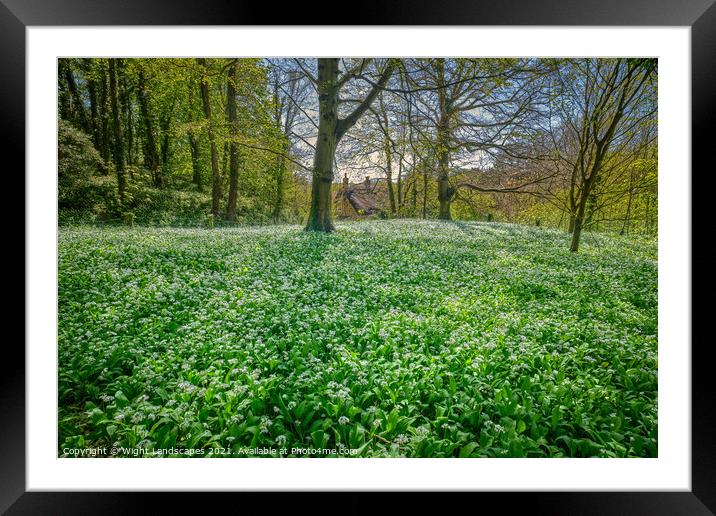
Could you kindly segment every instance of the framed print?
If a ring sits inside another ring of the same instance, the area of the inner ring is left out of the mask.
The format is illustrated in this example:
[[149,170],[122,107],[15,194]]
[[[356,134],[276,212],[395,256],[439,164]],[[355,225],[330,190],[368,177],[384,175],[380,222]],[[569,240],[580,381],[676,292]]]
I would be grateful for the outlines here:
[[345,26],[314,18],[309,10],[216,2],[1,2],[4,141],[25,167],[26,343],[4,377],[1,506],[13,515],[50,510],[124,512],[141,496],[117,491],[475,491],[481,496],[513,496],[543,513],[711,514],[716,508],[707,342],[692,333],[692,238],[704,218],[690,215],[702,188],[691,188],[708,148],[705,128],[712,118],[716,9],[708,0],[677,6],[667,2],[510,2],[497,8],[463,2],[393,4],[361,10]]

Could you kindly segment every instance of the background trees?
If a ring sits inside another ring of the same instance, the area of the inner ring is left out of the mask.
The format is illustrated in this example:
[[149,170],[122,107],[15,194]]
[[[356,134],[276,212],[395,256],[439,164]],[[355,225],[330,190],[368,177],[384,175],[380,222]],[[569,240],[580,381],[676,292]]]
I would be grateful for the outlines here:
[[[509,184],[501,187],[495,184],[504,178],[511,180],[518,179],[504,162],[508,159],[538,159],[543,151],[534,144],[533,135],[537,128],[536,121],[543,114],[545,97],[548,93],[543,84],[543,79],[550,69],[549,63],[526,59],[436,59],[409,61],[405,73],[410,90],[404,90],[419,115],[412,124],[421,129],[435,159],[438,188],[439,218],[452,220],[451,205],[461,189],[484,191],[516,191],[518,184]],[[463,173],[470,169],[491,170],[489,185],[483,185]],[[460,180],[450,180],[454,176],[460,176]]]
[[[60,59],[59,88],[62,99],[59,106],[60,119],[88,136],[101,158],[93,174],[68,188],[80,188],[95,201],[91,204],[64,205],[61,217],[89,216],[103,220],[118,220],[124,211],[132,211],[148,222],[168,223],[201,220],[204,214],[211,213],[218,218],[253,221],[267,220],[273,210],[266,206],[266,197],[276,189],[266,178],[274,173],[281,140],[280,132],[272,123],[273,100],[268,91],[268,69],[257,59]],[[75,85],[74,98],[68,85],[70,75]],[[84,106],[85,117],[78,114],[77,105]],[[205,192],[207,183],[211,185],[211,198]],[[105,187],[110,183],[114,185],[114,193]]]
[[[67,146],[77,130],[99,155],[92,173],[74,168],[71,158],[61,164],[63,199],[77,199],[81,190],[92,202],[63,202],[61,214],[116,221],[129,210],[148,223],[196,223],[210,212],[218,222],[299,222],[314,230],[333,230],[333,193],[344,175],[357,184],[369,176],[385,194],[384,216],[507,221],[561,227],[573,234],[571,248],[577,251],[583,230],[655,233],[658,202],[657,188],[656,61],[648,59],[462,59],[440,58],[402,59],[246,59],[242,58],[140,59],[71,58],[58,62],[58,110]],[[79,151],[79,147],[63,147],[63,157]]]
[[[647,147],[655,141],[654,116],[656,112],[655,92],[650,82],[656,63],[648,59],[586,59],[567,61],[558,73],[561,87],[556,103],[556,111],[561,123],[560,136],[566,143],[565,152],[557,151],[559,159],[563,160],[570,171],[568,204],[570,219],[569,229],[572,233],[571,251],[577,251],[585,220],[590,221],[598,207],[601,194],[614,191],[607,188],[605,174],[618,175],[632,169],[636,157],[645,155]],[[629,195],[633,200],[634,184],[630,180]],[[628,202],[625,220],[629,218],[631,206]]]

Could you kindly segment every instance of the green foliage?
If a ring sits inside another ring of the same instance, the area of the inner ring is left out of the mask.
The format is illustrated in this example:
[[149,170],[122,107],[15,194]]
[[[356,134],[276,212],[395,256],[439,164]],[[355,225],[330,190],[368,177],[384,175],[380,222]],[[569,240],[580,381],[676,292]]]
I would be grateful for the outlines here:
[[102,169],[103,163],[89,136],[65,120],[60,119],[58,123],[58,174],[59,196],[58,202],[60,209],[87,207],[91,205],[96,193],[87,191],[87,186],[91,178],[99,173]]
[[332,235],[306,233],[296,226],[261,228],[184,229],[126,228],[60,228],[59,243],[59,446],[123,446],[150,449],[177,447],[226,448],[230,455],[241,456],[240,446],[354,448],[360,457],[651,457],[657,456],[657,246],[653,239],[586,236],[581,253],[568,253],[565,233],[548,229],[495,223],[452,223],[391,220],[342,224]]
[[[59,169],[60,223],[91,222],[119,223],[125,209],[133,210],[139,225],[203,225],[210,197],[212,177],[208,137],[208,123],[203,112],[199,86],[201,80],[208,80],[213,130],[217,148],[223,196],[220,200],[221,210],[225,210],[229,188],[227,168],[229,143],[238,143],[239,163],[238,222],[265,223],[271,221],[276,195],[277,152],[285,146],[285,138],[270,116],[274,108],[267,81],[267,70],[258,59],[238,59],[236,93],[239,98],[236,124],[229,124],[226,118],[226,67],[229,59],[208,59],[208,72],[193,59],[123,59],[118,71],[120,102],[131,105],[131,113],[123,112],[121,119],[125,141],[125,172],[127,187],[124,206],[119,206],[116,179],[111,155],[105,166],[90,137],[61,119],[59,129],[60,162]],[[88,86],[93,80],[99,97],[102,80],[106,80],[107,59],[67,59],[67,64],[72,70],[83,95],[89,96]],[[153,168],[148,165],[147,128],[151,127],[159,163]],[[192,183],[195,164],[202,179],[204,194]],[[286,219],[293,219],[304,207],[284,208]],[[153,175],[157,172],[161,174],[161,190]],[[101,112],[97,121],[97,133],[101,134]],[[286,196],[295,186],[289,183],[286,188]],[[197,154],[192,156],[192,143]],[[61,80],[60,88],[67,87]],[[101,101],[96,108],[103,109]]]
[[88,135],[65,120],[59,119],[58,124],[58,180],[64,184],[71,184],[79,179],[85,179],[98,172],[102,163],[99,153],[95,149],[91,140]]
[[[134,216],[134,223],[141,225],[160,226],[199,226],[204,224],[206,211],[210,208],[211,199],[209,194],[192,191],[166,190],[143,186],[136,181],[130,181],[128,185],[127,198],[124,209],[132,212]],[[126,223],[117,198],[116,176],[98,176],[76,186],[77,196],[85,200],[79,207],[67,208],[59,211],[59,222],[61,226],[83,224],[111,224]]]
[[105,220],[116,215],[119,208],[116,177],[112,176],[95,176],[85,180],[79,180],[71,187],[59,189],[60,209],[58,215],[60,225],[82,221],[86,223],[98,220]]
[[202,223],[203,215],[210,207],[211,202],[209,194],[192,191],[172,190],[166,190],[146,187],[134,191],[131,206],[138,222],[144,225],[191,225],[196,226]]

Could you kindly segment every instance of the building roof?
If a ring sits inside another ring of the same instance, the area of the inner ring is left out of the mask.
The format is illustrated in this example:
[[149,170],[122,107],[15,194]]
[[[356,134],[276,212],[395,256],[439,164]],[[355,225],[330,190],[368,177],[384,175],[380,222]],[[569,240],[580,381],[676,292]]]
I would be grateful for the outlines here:
[[372,192],[349,191],[345,194],[347,199],[356,212],[360,214],[371,215],[380,211],[377,200],[376,194]]
[[334,200],[337,203],[343,199],[347,200],[357,215],[372,215],[383,211],[383,204],[380,193],[385,189],[379,187],[379,179],[371,179],[367,176],[364,182],[356,183],[349,183],[345,176],[343,182],[336,193]]

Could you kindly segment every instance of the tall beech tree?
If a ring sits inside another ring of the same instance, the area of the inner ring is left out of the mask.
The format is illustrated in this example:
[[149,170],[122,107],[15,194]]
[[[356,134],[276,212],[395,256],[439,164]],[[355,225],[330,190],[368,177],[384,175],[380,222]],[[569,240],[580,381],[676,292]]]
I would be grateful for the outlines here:
[[189,145],[192,169],[192,182],[196,187],[198,192],[204,192],[204,187],[201,163],[199,137],[195,128],[197,108],[196,105],[196,81],[193,75],[188,76],[186,82],[187,92],[186,99],[189,127],[186,132]]
[[150,172],[152,176],[154,186],[161,188],[164,183],[160,166],[155,133],[155,127],[148,97],[146,73],[140,66],[138,73],[138,83],[137,94],[139,102],[144,132],[144,159],[145,165]]
[[639,146],[632,145],[640,138],[639,129],[645,121],[652,119],[656,111],[655,98],[652,94],[650,80],[656,68],[656,61],[652,59],[580,59],[568,61],[562,70],[562,90],[558,100],[559,115],[564,125],[565,136],[572,144],[573,152],[564,159],[571,168],[569,196],[571,242],[569,247],[572,252],[578,251],[588,205],[594,198],[593,191],[605,169],[610,166],[613,159],[624,159],[620,155],[633,153]]
[[229,133],[231,137],[229,144],[229,188],[226,215],[226,220],[233,221],[236,219],[238,180],[238,148],[236,140],[237,128],[236,71],[237,66],[235,59],[229,66],[228,70],[227,85],[227,116],[229,128]]
[[122,60],[118,65],[118,82],[120,107],[123,118],[123,125],[126,144],[125,157],[126,163],[130,166],[129,171],[132,175],[135,156],[134,149],[135,140],[134,129],[134,123],[132,95],[132,88],[128,79],[127,62]]
[[388,60],[376,83],[374,83],[368,93],[353,111],[343,118],[339,117],[340,91],[347,83],[363,74],[370,60],[363,59],[341,75],[338,58],[317,58],[317,77],[312,76],[309,71],[305,72],[316,86],[318,92],[319,110],[319,124],[312,173],[311,203],[306,230],[330,232],[334,230],[331,209],[332,188],[336,147],[345,134],[359,119],[370,106],[380,91],[386,84],[396,65],[395,60]]
[[217,218],[219,217],[221,196],[221,177],[219,168],[218,155],[215,131],[213,125],[210,94],[209,90],[210,70],[206,58],[196,58],[202,70],[202,74],[200,84],[200,90],[204,115],[205,117],[207,134],[210,146],[211,167],[212,173],[212,214]]
[[451,123],[455,118],[455,109],[452,100],[448,98],[448,93],[446,84],[445,59],[439,58],[434,60],[434,73],[438,99],[438,114],[436,128],[436,148],[438,168],[438,191],[439,211],[438,218],[446,220],[452,220],[450,205],[455,192],[454,188],[449,185],[450,161],[450,147]]
[[114,161],[117,178],[119,200],[122,207],[125,203],[126,193],[125,155],[123,129],[121,119],[120,105],[118,95],[118,89],[117,68],[121,69],[122,59],[109,59],[109,93],[112,115],[112,126],[114,150]]
[[82,69],[86,83],[87,90],[90,104],[90,118],[89,123],[91,130],[91,135],[94,146],[99,151],[101,148],[101,132],[99,108],[98,102],[97,79],[94,73],[94,60],[86,58],[82,60]]
[[112,138],[110,133],[111,119],[110,97],[108,83],[108,61],[112,60],[98,59],[98,80],[100,84],[100,131],[102,135],[100,154],[105,164],[109,164],[111,152],[111,142]]

